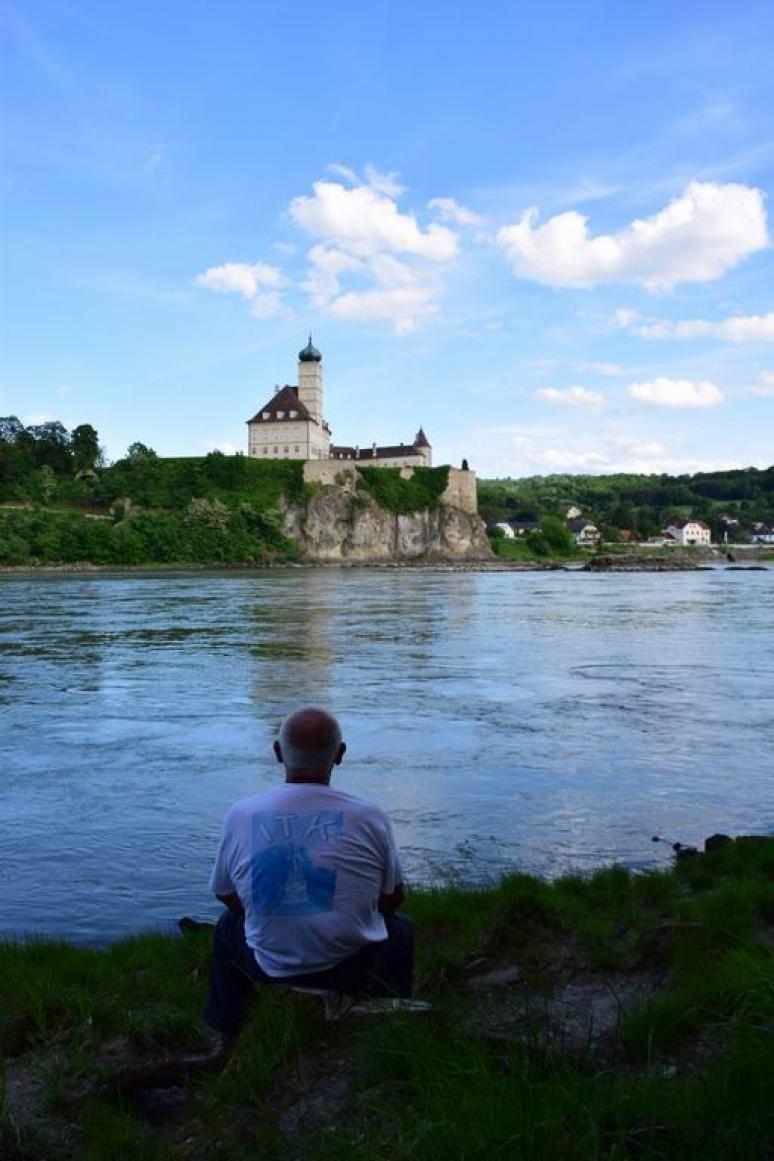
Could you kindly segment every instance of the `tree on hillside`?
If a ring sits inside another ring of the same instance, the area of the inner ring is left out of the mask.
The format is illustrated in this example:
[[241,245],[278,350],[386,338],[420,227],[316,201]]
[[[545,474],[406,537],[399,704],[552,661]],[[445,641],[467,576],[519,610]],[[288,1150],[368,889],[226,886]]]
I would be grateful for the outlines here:
[[636,520],[632,504],[627,500],[620,500],[612,509],[609,516],[609,522],[619,529],[633,530],[636,526]]
[[70,446],[73,459],[73,464],[75,471],[82,471],[93,470],[102,459],[102,451],[99,445],[98,433],[91,424],[81,424],[72,430],[70,434]]
[[62,423],[58,421],[48,421],[42,424],[31,426],[26,429],[34,442],[32,450],[36,467],[49,466],[56,475],[69,475],[71,466],[71,436]]
[[158,459],[157,453],[152,449],[138,441],[129,445],[125,458],[132,462],[138,462]]
[[528,545],[537,556],[557,555],[566,557],[572,553],[574,545],[573,537],[560,518],[552,515],[547,515],[541,520],[539,531],[528,533],[525,539]]
[[16,443],[26,430],[24,426],[16,416],[5,416],[0,418],[0,443]]

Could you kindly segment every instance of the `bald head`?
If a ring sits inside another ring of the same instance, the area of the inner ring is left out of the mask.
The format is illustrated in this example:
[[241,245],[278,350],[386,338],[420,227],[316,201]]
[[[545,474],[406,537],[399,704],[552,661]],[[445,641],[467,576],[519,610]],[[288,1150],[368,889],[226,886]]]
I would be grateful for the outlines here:
[[274,748],[277,759],[285,765],[288,780],[328,781],[333,766],[340,763],[346,749],[338,722],[330,714],[316,707],[305,707],[289,715],[282,723]]

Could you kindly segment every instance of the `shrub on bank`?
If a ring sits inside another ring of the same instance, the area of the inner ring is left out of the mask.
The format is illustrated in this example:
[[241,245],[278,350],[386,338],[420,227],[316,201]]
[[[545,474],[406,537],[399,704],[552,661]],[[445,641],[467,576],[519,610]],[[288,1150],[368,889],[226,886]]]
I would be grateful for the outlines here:
[[244,503],[235,509],[198,506],[187,512],[137,512],[114,523],[111,519],[67,511],[12,509],[0,511],[0,565],[70,564],[88,562],[105,566],[127,566],[157,563],[247,563],[274,558],[294,559],[298,551],[295,543],[283,535],[281,518],[278,510],[259,511]]

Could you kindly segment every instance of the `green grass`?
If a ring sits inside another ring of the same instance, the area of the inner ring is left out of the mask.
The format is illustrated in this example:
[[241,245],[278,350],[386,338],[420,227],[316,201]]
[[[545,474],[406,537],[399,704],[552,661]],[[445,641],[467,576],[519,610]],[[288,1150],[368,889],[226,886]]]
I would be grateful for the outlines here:
[[[639,1158],[761,1158],[774,1150],[774,838],[732,845],[663,870],[634,874],[617,867],[549,882],[513,873],[491,888],[450,887],[411,892],[409,909],[417,930],[417,993],[434,1004],[429,1015],[352,1019],[341,1025],[326,1026],[313,1001],[265,989],[258,993],[251,1019],[226,1070],[190,1083],[183,1112],[169,1123],[156,1121],[113,1094],[111,1079],[125,1065],[203,1049],[208,1040],[199,1016],[206,986],[210,936],[139,936],[99,951],[52,943],[0,944],[0,1043],[8,1082],[23,1071],[39,1085],[39,1112],[24,1123],[0,1116],[0,1154],[5,1158],[225,1158],[395,1159],[576,1158],[581,1161]],[[521,986],[488,993],[488,1014],[533,996],[534,1011],[568,980],[647,979],[651,993],[621,1016],[618,1045],[613,1057],[545,1049],[538,1036],[486,1035],[466,979],[503,964],[519,967]],[[279,1111],[291,1100],[326,1099],[326,1084],[342,1074],[349,1078],[344,1098],[309,1123],[301,1117],[289,1138],[280,1130]],[[304,1060],[303,1080],[289,1084]]]
[[399,468],[377,468],[358,466],[358,476],[361,485],[381,507],[399,515],[436,507],[448,485],[448,466],[435,468],[417,467],[409,479],[401,477]]
[[577,548],[567,554],[562,555],[551,552],[542,555],[534,551],[527,537],[510,539],[506,538],[494,538],[489,541],[497,557],[504,560],[516,562],[536,562],[544,565],[549,564],[565,564],[572,560],[587,559],[589,553]]

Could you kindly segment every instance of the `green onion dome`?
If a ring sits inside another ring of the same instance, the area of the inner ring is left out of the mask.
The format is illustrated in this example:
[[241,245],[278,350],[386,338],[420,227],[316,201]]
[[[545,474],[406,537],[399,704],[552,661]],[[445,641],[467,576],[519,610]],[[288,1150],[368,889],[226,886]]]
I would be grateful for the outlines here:
[[320,352],[312,343],[312,337],[310,331],[308,345],[300,351],[298,357],[300,362],[319,362],[323,359]]

